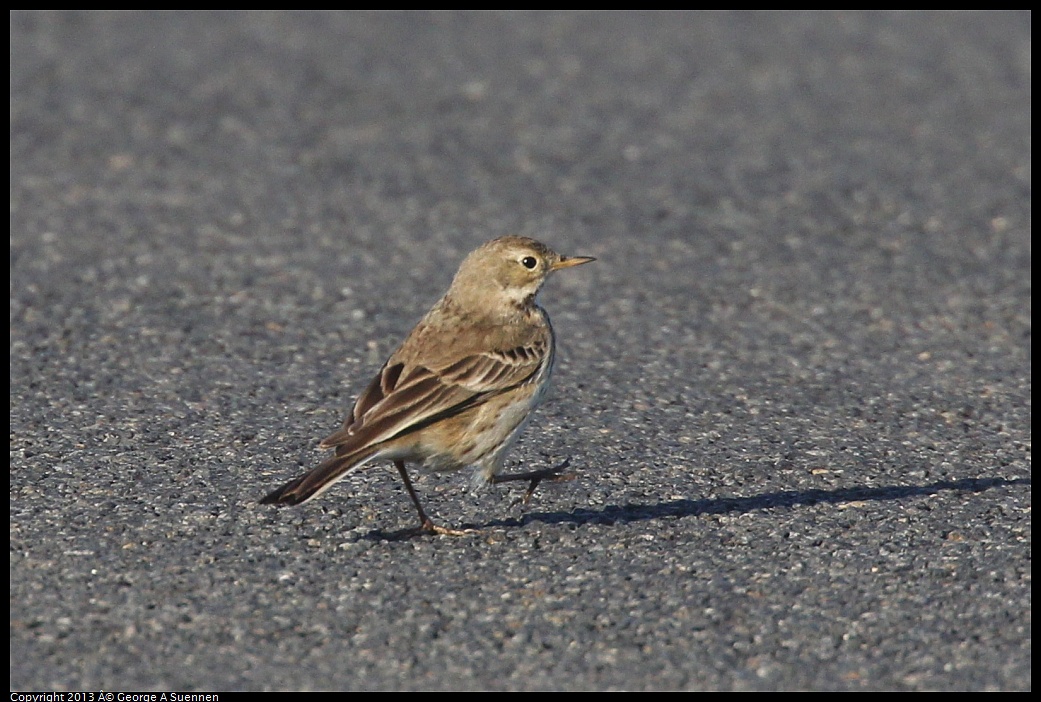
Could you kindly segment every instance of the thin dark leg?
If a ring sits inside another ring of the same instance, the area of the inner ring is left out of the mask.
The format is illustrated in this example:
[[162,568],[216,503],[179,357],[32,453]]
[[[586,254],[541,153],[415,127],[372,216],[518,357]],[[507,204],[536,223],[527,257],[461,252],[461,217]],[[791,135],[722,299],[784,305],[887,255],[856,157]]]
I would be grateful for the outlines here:
[[530,481],[529,486],[523,497],[513,504],[519,502],[528,503],[537,487],[542,481],[557,482],[562,482],[575,479],[576,475],[561,473],[570,464],[570,456],[560,464],[552,468],[521,473],[493,476],[491,483],[496,484],[506,482],[524,480]]
[[417,510],[421,523],[419,531],[459,536],[470,532],[465,531],[455,530],[435,525],[432,521],[426,514],[422,507],[417,494],[407,473],[404,461],[395,460],[394,464],[403,480],[409,495]]
[[409,477],[404,462],[396,459],[394,463],[406,487],[408,493],[417,510],[421,523],[421,529],[431,531],[434,525],[423,509]]

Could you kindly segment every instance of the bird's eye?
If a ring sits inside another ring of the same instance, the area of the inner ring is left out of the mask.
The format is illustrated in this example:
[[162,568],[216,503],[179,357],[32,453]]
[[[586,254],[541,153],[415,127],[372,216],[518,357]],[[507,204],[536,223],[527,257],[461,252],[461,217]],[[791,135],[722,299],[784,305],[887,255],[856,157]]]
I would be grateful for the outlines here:
[[521,259],[522,265],[529,269],[534,269],[537,265],[537,259],[531,256],[527,256]]

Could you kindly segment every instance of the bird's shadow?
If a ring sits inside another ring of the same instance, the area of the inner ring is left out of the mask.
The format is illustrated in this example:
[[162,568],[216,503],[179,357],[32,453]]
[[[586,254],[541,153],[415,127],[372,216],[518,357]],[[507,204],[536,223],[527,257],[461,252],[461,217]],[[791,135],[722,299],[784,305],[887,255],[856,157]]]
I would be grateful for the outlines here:
[[[481,525],[464,525],[476,534],[488,528],[517,528],[536,522],[551,524],[607,524],[628,523],[666,518],[693,517],[709,514],[745,513],[771,508],[805,505],[895,500],[932,495],[944,491],[956,491],[977,493],[998,487],[1031,485],[1031,478],[1008,479],[1000,478],[966,478],[958,480],[943,480],[924,485],[900,485],[770,492],[748,497],[700,499],[682,499],[646,504],[629,502],[622,505],[609,505],[599,509],[577,509],[567,512],[531,512],[518,517],[491,520]],[[421,534],[415,528],[390,532],[378,530],[369,533],[365,538],[378,541],[407,539]]]

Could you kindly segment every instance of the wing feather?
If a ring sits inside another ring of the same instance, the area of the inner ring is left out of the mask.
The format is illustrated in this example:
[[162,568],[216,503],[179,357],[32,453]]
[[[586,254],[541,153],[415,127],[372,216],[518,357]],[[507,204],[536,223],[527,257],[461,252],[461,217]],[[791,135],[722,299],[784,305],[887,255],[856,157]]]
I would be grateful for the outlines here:
[[550,357],[544,342],[509,349],[468,355],[438,369],[408,365],[400,361],[387,364],[359,397],[343,428],[323,441],[322,447],[335,448],[338,456],[393,439],[470,408],[497,394],[527,382],[535,377]]

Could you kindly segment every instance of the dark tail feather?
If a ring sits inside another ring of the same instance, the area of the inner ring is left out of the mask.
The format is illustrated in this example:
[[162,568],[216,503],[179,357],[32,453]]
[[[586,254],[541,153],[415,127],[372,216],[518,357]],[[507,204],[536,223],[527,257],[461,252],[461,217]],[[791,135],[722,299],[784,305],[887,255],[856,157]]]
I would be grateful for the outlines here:
[[368,460],[375,452],[370,450],[361,454],[334,455],[309,472],[293,480],[272,492],[260,500],[260,504],[274,504],[280,506],[290,506],[302,504],[330,487],[345,475]]

